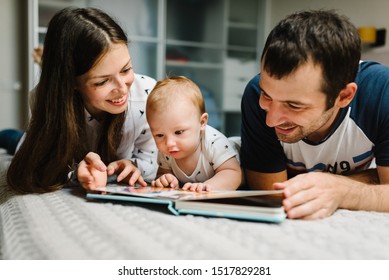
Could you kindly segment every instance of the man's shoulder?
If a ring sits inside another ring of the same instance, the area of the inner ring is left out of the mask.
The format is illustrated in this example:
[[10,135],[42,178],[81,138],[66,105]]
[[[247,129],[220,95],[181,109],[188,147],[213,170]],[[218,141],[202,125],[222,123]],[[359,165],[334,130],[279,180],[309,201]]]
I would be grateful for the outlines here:
[[350,103],[351,109],[350,117],[354,122],[366,135],[370,139],[374,142],[378,135],[382,133],[385,129],[387,123],[386,119],[389,114],[389,67],[373,61],[364,61],[360,63],[358,75],[355,81],[357,84],[357,92],[351,104]]
[[381,78],[386,77],[387,78],[382,81],[388,82],[389,78],[389,67],[380,63],[373,61],[361,61],[359,66],[359,70],[357,74],[356,80],[357,84],[358,82],[362,82],[365,78],[376,78],[378,81],[377,76],[377,74],[380,78],[379,80],[383,80]]
[[248,88],[257,89],[259,90],[259,83],[260,77],[260,73],[257,74],[250,79],[246,86],[246,91]]
[[254,102],[255,103],[257,103],[257,101],[253,101],[259,98],[260,90],[259,84],[260,78],[260,74],[257,74],[251,78],[246,85],[246,86],[244,89],[244,91],[242,99],[243,103],[248,103],[250,104]]
[[389,95],[389,67],[373,61],[364,61],[360,63],[358,74],[355,81],[358,86],[356,99],[363,103],[366,102],[370,104],[378,101],[389,100],[388,98],[382,98]]
[[387,96],[389,93],[389,67],[379,63],[372,61],[364,61],[360,63],[359,68],[358,74],[355,80],[358,86],[356,99],[364,103],[364,102],[371,103],[380,102],[388,100],[389,103],[389,98],[383,98],[383,96]]

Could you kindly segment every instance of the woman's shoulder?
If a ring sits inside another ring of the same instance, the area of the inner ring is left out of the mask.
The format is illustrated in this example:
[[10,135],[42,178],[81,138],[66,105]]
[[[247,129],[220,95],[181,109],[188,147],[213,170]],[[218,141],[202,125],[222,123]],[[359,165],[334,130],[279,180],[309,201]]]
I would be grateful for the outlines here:
[[156,80],[146,75],[136,74],[134,74],[134,81],[132,85],[131,86],[131,97],[132,101],[141,100],[146,100],[148,95],[154,87],[156,83]]
[[146,75],[140,74],[136,74],[135,72],[134,77],[134,83],[135,83],[141,86],[146,87],[154,87],[156,83],[156,80],[153,78]]

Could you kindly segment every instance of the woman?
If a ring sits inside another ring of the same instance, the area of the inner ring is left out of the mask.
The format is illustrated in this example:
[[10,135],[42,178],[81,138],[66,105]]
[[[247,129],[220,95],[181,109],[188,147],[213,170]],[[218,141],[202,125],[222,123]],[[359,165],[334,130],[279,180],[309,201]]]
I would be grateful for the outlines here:
[[127,45],[128,41],[126,35],[118,24],[106,14],[100,10],[92,8],[81,8],[73,9],[67,8],[58,12],[49,23],[44,45],[41,76],[33,96],[30,122],[24,138],[12,161],[7,174],[8,183],[14,190],[24,193],[36,192],[41,193],[60,189],[68,179],[68,173],[73,170],[71,178],[76,179],[88,191],[105,185],[107,177],[116,173],[118,181],[126,180],[131,186],[136,182],[142,185],[146,184],[144,180],[152,180],[155,176],[157,151],[144,114],[147,95],[155,85],[155,80],[148,77],[134,74]]

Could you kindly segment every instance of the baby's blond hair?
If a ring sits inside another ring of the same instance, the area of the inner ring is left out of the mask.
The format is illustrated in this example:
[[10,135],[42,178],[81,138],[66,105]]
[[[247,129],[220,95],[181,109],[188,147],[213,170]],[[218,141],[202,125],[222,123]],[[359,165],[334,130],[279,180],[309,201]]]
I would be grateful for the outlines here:
[[156,85],[148,97],[146,107],[147,112],[162,110],[166,109],[167,106],[174,104],[174,101],[179,99],[179,97],[184,97],[191,101],[198,109],[201,116],[206,111],[204,99],[198,86],[190,79],[184,76],[176,76],[174,77],[169,77],[165,79],[158,81]]

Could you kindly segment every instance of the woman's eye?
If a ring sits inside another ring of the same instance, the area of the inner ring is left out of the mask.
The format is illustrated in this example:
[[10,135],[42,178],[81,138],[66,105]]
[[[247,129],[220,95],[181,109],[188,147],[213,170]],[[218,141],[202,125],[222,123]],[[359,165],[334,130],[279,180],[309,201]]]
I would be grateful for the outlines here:
[[121,72],[126,73],[133,69],[133,67],[130,67],[125,69]]
[[94,84],[96,87],[103,86],[107,81],[108,80],[103,80],[105,81],[98,82]]

